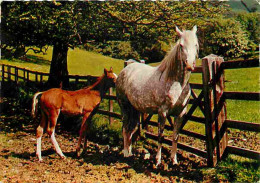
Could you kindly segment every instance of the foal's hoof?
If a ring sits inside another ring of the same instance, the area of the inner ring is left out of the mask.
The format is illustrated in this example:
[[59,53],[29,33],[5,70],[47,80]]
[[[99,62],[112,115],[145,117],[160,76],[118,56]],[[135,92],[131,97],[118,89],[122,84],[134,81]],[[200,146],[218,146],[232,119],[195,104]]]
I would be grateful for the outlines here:
[[131,152],[129,154],[128,150],[123,150],[124,157],[129,157],[133,155]]
[[43,162],[43,160],[44,159],[40,158],[38,160],[39,163]]
[[61,159],[66,159],[66,156],[62,155],[64,156],[60,156]]

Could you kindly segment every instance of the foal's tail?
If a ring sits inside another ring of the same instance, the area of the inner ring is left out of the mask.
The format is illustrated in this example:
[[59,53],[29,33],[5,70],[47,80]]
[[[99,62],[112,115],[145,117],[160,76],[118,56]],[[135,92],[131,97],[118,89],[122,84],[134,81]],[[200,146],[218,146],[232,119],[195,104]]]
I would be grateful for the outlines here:
[[33,97],[32,108],[32,117],[35,118],[37,114],[38,99],[38,96],[42,94],[44,92],[38,92],[36,93],[35,93]]

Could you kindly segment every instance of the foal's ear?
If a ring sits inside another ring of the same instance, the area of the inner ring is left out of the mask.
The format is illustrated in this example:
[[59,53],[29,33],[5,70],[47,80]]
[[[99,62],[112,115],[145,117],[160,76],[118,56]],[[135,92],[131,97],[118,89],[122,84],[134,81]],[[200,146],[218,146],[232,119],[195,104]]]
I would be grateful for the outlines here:
[[113,68],[111,66],[110,69],[111,73],[113,70]]
[[105,67],[104,70],[104,74],[107,75],[108,71]]
[[180,38],[183,34],[183,33],[176,25],[176,31],[179,37],[180,35]]

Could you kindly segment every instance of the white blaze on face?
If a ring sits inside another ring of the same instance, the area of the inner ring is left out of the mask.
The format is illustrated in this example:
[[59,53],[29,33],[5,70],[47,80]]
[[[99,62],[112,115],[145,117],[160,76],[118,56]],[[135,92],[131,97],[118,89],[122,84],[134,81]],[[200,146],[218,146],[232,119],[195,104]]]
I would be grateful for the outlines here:
[[197,30],[197,26],[194,26],[192,30],[190,31],[180,31],[176,26],[176,31],[177,33],[180,37],[180,42],[181,48],[183,52],[183,60],[185,63],[188,70],[194,70],[196,59],[198,47],[198,40],[196,34]]

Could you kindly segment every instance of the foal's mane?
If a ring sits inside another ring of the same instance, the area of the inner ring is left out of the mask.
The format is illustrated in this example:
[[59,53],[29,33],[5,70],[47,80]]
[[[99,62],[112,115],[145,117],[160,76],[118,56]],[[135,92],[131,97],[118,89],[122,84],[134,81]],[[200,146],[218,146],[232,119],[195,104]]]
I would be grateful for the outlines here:
[[161,63],[158,67],[158,69],[161,73],[162,75],[165,71],[166,73],[166,80],[172,80],[177,79],[178,72],[182,72],[181,71],[183,67],[183,63],[181,61],[181,52],[180,41],[178,41],[174,47],[170,50],[164,58]]

